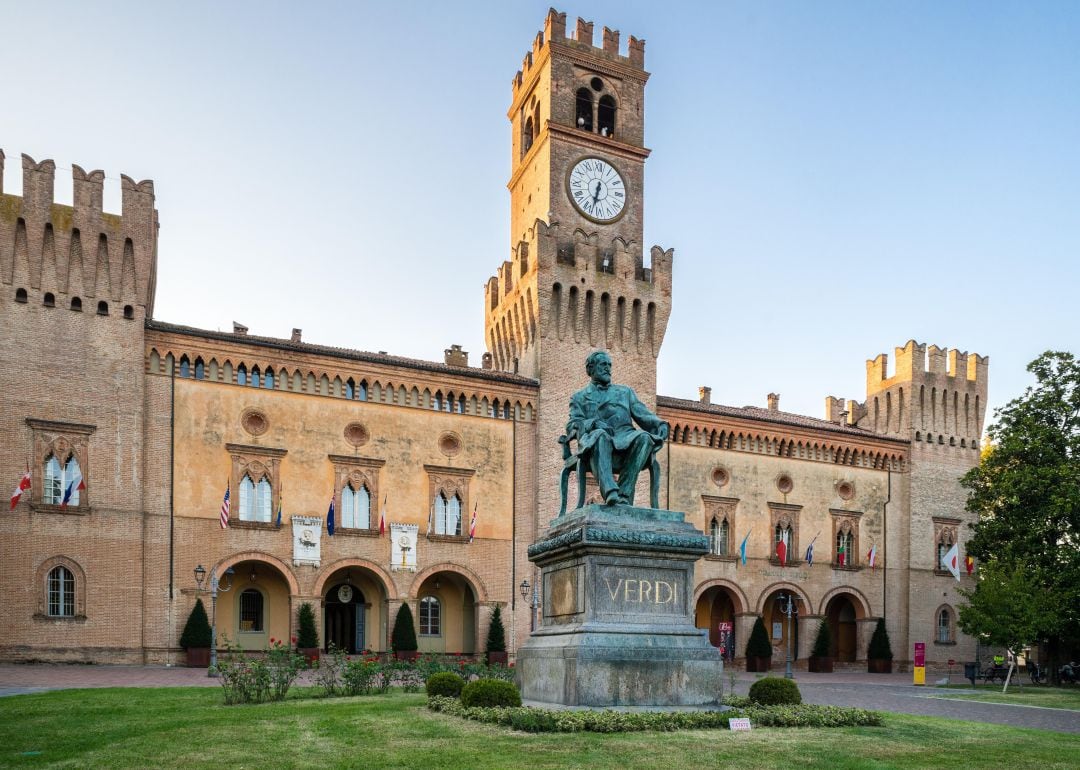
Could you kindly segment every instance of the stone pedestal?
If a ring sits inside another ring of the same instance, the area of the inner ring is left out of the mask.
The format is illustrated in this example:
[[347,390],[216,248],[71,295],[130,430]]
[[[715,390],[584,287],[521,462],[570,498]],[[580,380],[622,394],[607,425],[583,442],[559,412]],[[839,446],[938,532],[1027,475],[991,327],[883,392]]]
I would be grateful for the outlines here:
[[704,631],[694,626],[692,600],[694,563],[708,551],[708,537],[684,521],[683,513],[619,505],[589,505],[554,520],[546,537],[529,547],[529,559],[542,569],[542,624],[517,653],[517,667],[523,700],[572,706],[719,706],[722,681],[722,665],[718,650],[710,645]]

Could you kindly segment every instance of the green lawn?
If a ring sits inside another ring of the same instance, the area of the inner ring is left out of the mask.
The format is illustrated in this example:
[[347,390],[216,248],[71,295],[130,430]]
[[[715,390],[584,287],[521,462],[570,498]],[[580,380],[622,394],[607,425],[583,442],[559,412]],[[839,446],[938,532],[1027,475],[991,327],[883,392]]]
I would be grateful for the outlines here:
[[0,698],[0,767],[216,768],[456,768],[478,770],[485,768],[699,768],[724,766],[754,768],[793,766],[932,768],[1073,768],[1080,765],[1080,736],[920,717],[888,715],[886,728],[806,729],[756,729],[748,734],[723,730],[671,733],[526,735],[426,711],[423,695],[393,695],[326,700],[314,699],[250,706],[222,706],[220,691],[202,688],[73,690]]
[[1002,684],[990,685],[979,684],[974,689],[969,685],[954,685],[940,688],[936,695],[988,702],[1047,707],[1080,711],[1080,687],[1074,686],[1057,687],[1025,685],[1021,689],[1010,683],[1008,691],[1002,694]]

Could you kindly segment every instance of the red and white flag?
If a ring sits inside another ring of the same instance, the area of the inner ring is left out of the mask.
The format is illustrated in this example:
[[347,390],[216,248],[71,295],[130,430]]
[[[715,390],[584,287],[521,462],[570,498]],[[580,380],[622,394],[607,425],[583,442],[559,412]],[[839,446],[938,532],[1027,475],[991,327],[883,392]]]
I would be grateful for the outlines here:
[[14,510],[20,499],[23,493],[31,488],[31,472],[28,466],[26,471],[21,478],[11,498],[10,510]]
[[776,551],[780,566],[785,566],[786,564],[787,551],[786,532],[785,532],[778,541],[776,547]]
[[230,500],[230,488],[227,482],[227,488],[223,500],[220,512],[220,525],[222,529],[227,529],[229,526]]
[[867,558],[869,566],[873,569],[876,568],[876,562],[877,554],[876,543],[874,543],[868,553]]
[[384,494],[384,501],[380,512],[379,527],[379,534],[381,538],[385,533],[386,511],[386,497]]
[[477,520],[477,507],[478,503],[474,503],[474,508],[469,529],[469,542],[471,543],[475,536]]

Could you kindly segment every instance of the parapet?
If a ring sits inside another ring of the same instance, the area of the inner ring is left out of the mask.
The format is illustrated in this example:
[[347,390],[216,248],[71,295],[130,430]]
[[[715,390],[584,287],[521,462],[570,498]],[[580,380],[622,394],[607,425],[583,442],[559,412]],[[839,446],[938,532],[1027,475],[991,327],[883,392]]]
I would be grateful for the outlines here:
[[946,378],[945,387],[950,387],[948,380],[952,380],[951,387],[960,387],[962,383],[977,387],[986,387],[989,357],[934,345],[927,345],[910,339],[905,345],[894,349],[895,370],[890,377],[887,372],[888,364],[888,354],[880,354],[866,362],[868,395],[904,382],[923,382],[933,378]]
[[552,44],[571,46],[576,50],[598,56],[608,61],[633,69],[644,71],[644,61],[645,41],[629,35],[626,55],[620,54],[620,32],[603,26],[600,46],[595,45],[594,23],[578,17],[572,36],[567,36],[566,14],[550,8],[546,17],[543,30],[535,36],[531,50],[524,58],[521,69],[516,73],[512,82],[516,98],[523,83],[528,80],[532,69],[539,60],[546,47]]

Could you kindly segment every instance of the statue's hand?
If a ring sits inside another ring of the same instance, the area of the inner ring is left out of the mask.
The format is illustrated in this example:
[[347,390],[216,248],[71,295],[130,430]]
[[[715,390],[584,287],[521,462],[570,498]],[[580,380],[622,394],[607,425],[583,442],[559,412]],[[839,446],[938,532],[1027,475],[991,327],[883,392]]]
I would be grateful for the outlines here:
[[669,435],[669,425],[665,422],[666,423],[661,423],[655,435],[658,440],[662,441],[666,441]]

